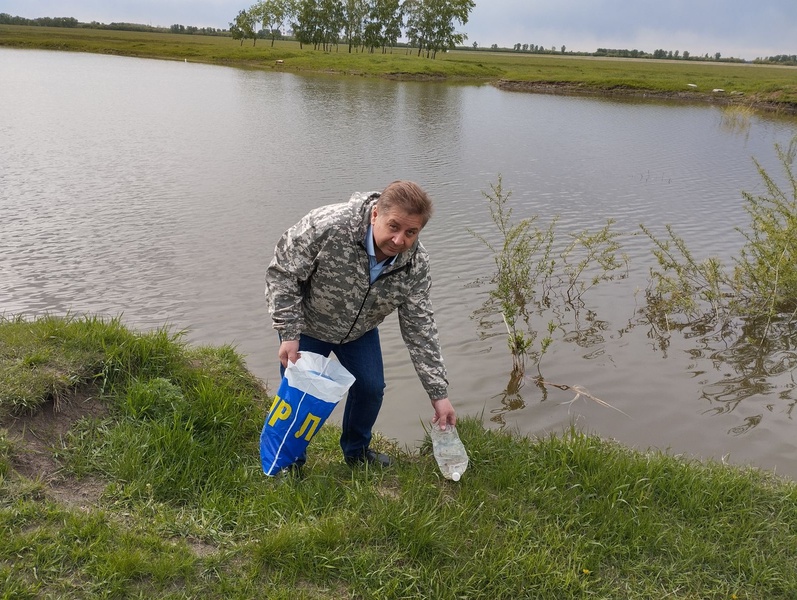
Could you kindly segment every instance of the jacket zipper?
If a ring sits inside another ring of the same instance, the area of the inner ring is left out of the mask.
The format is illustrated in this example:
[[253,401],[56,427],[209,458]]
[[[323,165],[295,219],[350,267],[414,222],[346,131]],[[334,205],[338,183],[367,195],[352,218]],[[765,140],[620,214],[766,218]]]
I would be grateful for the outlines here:
[[374,283],[379,280],[394,274],[410,268],[410,262],[401,267],[385,273],[381,273],[373,283],[370,282],[357,313],[348,332],[341,340],[340,344],[343,344],[352,332],[358,321]]

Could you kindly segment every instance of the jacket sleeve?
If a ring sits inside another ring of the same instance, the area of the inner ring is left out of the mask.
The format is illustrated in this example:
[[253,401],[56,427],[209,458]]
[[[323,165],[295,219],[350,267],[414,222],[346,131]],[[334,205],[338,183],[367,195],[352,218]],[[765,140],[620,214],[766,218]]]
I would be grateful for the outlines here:
[[267,269],[265,279],[266,285],[265,292],[274,327],[280,334],[282,340],[298,340],[304,328],[303,288],[314,272],[321,241],[311,215],[307,215],[298,223],[286,231],[276,245],[274,256]]
[[416,274],[417,280],[405,301],[398,309],[398,317],[402,336],[417,374],[430,399],[434,400],[447,397],[448,382],[430,296],[431,282],[428,262],[424,262]]

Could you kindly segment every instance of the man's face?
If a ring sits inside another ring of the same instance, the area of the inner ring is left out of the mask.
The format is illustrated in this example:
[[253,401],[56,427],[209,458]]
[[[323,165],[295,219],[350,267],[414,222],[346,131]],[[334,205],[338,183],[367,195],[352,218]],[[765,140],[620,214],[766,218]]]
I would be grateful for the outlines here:
[[396,208],[386,212],[380,211],[374,206],[371,221],[373,228],[373,234],[376,253],[379,260],[394,256],[410,248],[415,241],[423,226],[421,215],[412,215]]

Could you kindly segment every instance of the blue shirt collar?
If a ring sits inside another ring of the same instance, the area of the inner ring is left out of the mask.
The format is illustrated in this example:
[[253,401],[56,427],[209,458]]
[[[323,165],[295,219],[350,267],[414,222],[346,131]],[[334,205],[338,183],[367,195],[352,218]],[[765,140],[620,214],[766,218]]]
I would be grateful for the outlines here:
[[372,283],[375,281],[384,268],[392,264],[396,257],[395,256],[387,258],[381,262],[377,262],[373,237],[373,226],[369,224],[366,234],[365,245],[369,258],[370,278]]

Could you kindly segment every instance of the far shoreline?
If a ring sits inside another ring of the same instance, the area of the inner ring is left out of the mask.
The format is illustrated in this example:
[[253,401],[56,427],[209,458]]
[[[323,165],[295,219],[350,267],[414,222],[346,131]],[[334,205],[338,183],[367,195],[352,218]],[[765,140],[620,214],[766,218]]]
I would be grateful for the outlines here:
[[734,94],[723,90],[711,93],[690,91],[677,92],[647,89],[636,89],[619,86],[611,88],[604,88],[581,83],[534,81],[508,80],[503,79],[491,84],[504,91],[526,93],[575,96],[606,97],[702,104],[712,104],[720,106],[746,106],[762,112],[790,115],[797,115],[797,104],[792,103],[755,100],[746,97],[742,94]]
[[270,71],[388,79],[398,81],[443,82],[468,85],[491,85],[501,90],[537,94],[625,98],[646,101],[710,104],[791,117],[797,114],[797,67],[690,60],[667,60],[548,54],[544,55],[457,49],[442,53],[433,59],[418,54],[417,50],[404,47],[389,48],[384,52],[349,52],[344,44],[323,52],[291,40],[260,40],[260,44],[242,44],[227,37],[100,29],[68,28],[0,24],[0,47],[81,52],[204,64]]

